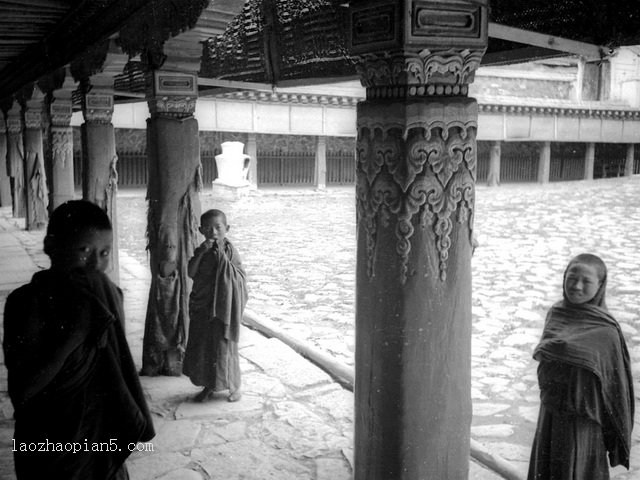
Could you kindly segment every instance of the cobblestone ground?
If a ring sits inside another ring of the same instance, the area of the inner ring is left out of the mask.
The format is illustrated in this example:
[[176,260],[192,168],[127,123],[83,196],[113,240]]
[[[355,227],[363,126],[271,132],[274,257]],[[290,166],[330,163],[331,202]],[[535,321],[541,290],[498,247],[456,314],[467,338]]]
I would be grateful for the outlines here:
[[[474,413],[472,436],[492,452],[501,455],[525,473],[538,410],[538,394],[532,350],[538,341],[546,309],[560,297],[562,272],[570,257],[585,250],[601,255],[609,266],[608,305],[622,326],[630,348],[636,380],[636,392],[640,394],[640,272],[640,177],[559,184],[477,187],[476,234],[480,244],[473,260],[473,386]],[[145,377],[141,379],[153,413],[157,434],[153,452],[136,452],[128,463],[132,480],[265,480],[347,480],[351,477],[353,397],[317,367],[304,360],[280,342],[245,329],[240,339],[244,397],[241,402],[216,401],[206,404],[193,404],[190,397],[198,391],[186,378]],[[355,195],[351,187],[321,191],[261,191],[234,202],[217,202],[203,191],[203,208],[219,207],[227,211],[232,228],[229,235],[242,253],[249,274],[251,310],[278,323],[292,335],[313,344],[348,364],[353,364],[354,273],[355,267]],[[149,279],[144,239],[146,206],[143,192],[123,191],[119,196],[121,266],[120,281],[125,294],[128,337],[134,357],[139,362]],[[48,260],[42,252],[42,232],[26,232],[3,211],[0,217],[0,313],[7,293],[30,278],[35,269],[46,267]],[[6,394],[6,370],[0,365],[0,479],[13,479],[11,440],[13,432],[12,409]],[[613,478],[620,480],[640,479],[640,424],[636,423],[630,471],[614,469]],[[469,480],[495,480],[499,477],[472,463]]]
[[[610,310],[620,322],[630,348],[636,379],[640,379],[640,272],[640,177],[544,185],[530,184],[477,188],[475,228],[479,244],[473,259],[473,384],[474,416],[472,436],[525,471],[538,410],[537,365],[530,355],[540,335],[544,317],[549,306],[561,297],[562,273],[570,257],[585,251],[600,255],[610,267],[607,299]],[[355,243],[355,194],[352,188],[334,188],[325,193],[286,190],[258,192],[234,202],[215,201],[205,190],[202,197],[203,208],[220,208],[227,212],[231,229],[229,236],[239,248],[250,276],[250,309],[279,323],[297,338],[307,340],[349,364],[353,364],[354,337]],[[120,212],[128,224],[120,232],[126,239],[120,246],[142,262],[147,262],[140,240],[144,234],[144,198],[135,196],[121,200]],[[619,468],[613,471],[614,478],[627,479],[640,477],[640,425],[636,424],[631,473]]]

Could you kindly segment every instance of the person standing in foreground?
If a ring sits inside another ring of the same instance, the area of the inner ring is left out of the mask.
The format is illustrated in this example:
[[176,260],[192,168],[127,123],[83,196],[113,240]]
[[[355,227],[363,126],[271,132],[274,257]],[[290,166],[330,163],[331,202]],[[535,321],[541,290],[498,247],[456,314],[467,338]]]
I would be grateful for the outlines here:
[[194,280],[189,305],[190,324],[186,350],[183,365],[183,373],[189,377],[193,384],[205,387],[194,399],[199,402],[214,399],[214,392],[229,390],[228,400],[232,402],[237,401],[241,398],[241,377],[238,348],[239,332],[243,313],[247,300],[246,276],[237,250],[226,237],[229,228],[225,214],[219,210],[211,209],[201,215],[200,231],[206,239],[195,251],[188,265],[188,275]]
[[628,470],[630,453],[634,411],[633,381],[628,350],[619,324],[607,310],[605,299],[607,272],[604,262],[595,255],[581,254],[571,260],[564,273],[563,294],[564,299],[553,306],[547,316],[541,340],[534,352],[534,358],[539,361],[538,378],[541,394],[541,406],[529,466],[528,480],[609,480],[609,466],[624,465]]
[[106,213],[97,205],[81,200],[72,200],[61,205],[51,214],[44,242],[44,251],[51,259],[51,268],[34,274],[30,283],[18,288],[8,296],[5,307],[3,345],[8,376],[8,389],[15,413],[14,457],[17,479],[52,478],[70,480],[120,480],[129,478],[124,462],[137,442],[150,440],[154,435],[154,428],[125,336],[122,291],[103,273],[109,264],[112,241],[112,226]]

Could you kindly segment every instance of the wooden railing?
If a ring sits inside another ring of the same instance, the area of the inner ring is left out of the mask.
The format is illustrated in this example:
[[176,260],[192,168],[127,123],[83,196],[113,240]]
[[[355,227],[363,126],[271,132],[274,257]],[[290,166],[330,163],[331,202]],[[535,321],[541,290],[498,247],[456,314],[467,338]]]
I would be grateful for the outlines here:
[[327,185],[350,185],[355,184],[356,161],[354,152],[346,152],[340,151],[338,152],[328,152],[326,160],[327,164],[326,181]]
[[503,155],[501,159],[500,170],[500,179],[501,183],[534,182],[537,180],[538,161],[539,161],[538,157],[533,155],[519,154],[521,155]]
[[[258,153],[257,168],[258,186],[315,186],[315,152],[301,152],[263,151]],[[539,155],[539,151],[535,148],[520,150],[507,146],[502,151],[500,179],[501,183],[529,182],[537,182]],[[550,172],[550,181],[561,181],[578,180],[584,178],[585,160],[584,156],[585,144],[552,144]],[[118,166],[119,186],[143,188],[147,185],[148,167],[146,153],[134,152],[118,152]],[[602,178],[623,176],[626,159],[626,145],[618,144],[597,144],[594,165],[594,178]],[[356,161],[354,151],[327,152],[327,162],[326,185],[353,185],[355,181]],[[203,184],[208,185],[217,177],[215,157],[220,151],[201,152]],[[488,175],[490,151],[482,145],[478,148],[476,178],[478,183],[486,182]],[[81,186],[81,159],[80,152],[76,151],[74,155],[74,178],[77,189]],[[640,145],[635,150],[633,173],[640,174]]]
[[258,187],[262,185],[276,186],[291,185],[314,185],[315,167],[315,153],[311,152],[288,152],[276,151],[274,152],[258,152],[257,169],[257,179]]

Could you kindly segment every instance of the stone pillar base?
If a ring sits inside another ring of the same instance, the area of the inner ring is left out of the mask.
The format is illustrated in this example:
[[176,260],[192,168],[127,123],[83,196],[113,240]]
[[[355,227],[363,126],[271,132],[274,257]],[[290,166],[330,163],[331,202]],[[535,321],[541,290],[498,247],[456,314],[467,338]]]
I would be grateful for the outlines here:
[[232,186],[216,181],[212,181],[212,195],[217,198],[225,200],[237,200],[248,193],[251,188],[249,184],[240,186]]

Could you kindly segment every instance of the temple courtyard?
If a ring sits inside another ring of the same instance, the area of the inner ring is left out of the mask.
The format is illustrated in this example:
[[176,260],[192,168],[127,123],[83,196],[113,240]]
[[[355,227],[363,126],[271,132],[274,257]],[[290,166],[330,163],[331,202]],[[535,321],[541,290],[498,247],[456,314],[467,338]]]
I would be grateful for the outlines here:
[[[640,407],[640,175],[628,178],[545,184],[510,184],[497,188],[477,187],[474,226],[478,244],[473,260],[472,394],[474,407],[472,437],[489,451],[509,461],[524,479],[539,405],[535,362],[530,356],[538,340],[548,307],[561,297],[562,274],[570,257],[586,251],[601,256],[609,267],[607,302],[610,310],[620,322],[630,350],[636,382],[636,400]],[[269,479],[348,480],[351,475],[353,431],[353,396],[325,373],[276,339],[270,339],[245,328],[240,343],[245,397],[233,405],[222,398],[206,404],[194,404],[190,399],[198,391],[186,378],[142,378],[156,423],[157,436],[143,452],[135,452],[128,464],[132,479]],[[201,195],[203,209],[218,208],[226,211],[231,228],[229,236],[242,254],[249,280],[250,296],[248,307],[252,315],[274,322],[291,336],[314,346],[347,366],[353,366],[356,221],[355,191],[353,187],[334,187],[324,191],[284,189],[259,190],[234,201],[216,201],[206,187]],[[120,286],[124,289],[128,336],[135,359],[139,363],[149,280],[145,247],[146,207],[143,190],[119,191]],[[27,281],[34,271],[49,264],[41,249],[43,232],[25,232],[6,208],[0,210],[0,308],[10,290]],[[6,394],[6,370],[0,367],[0,478],[13,479],[11,458],[12,410]],[[640,415],[636,415],[630,471],[619,467],[611,471],[614,479],[627,480],[640,477]],[[486,480],[501,478],[473,462],[469,479]]]

